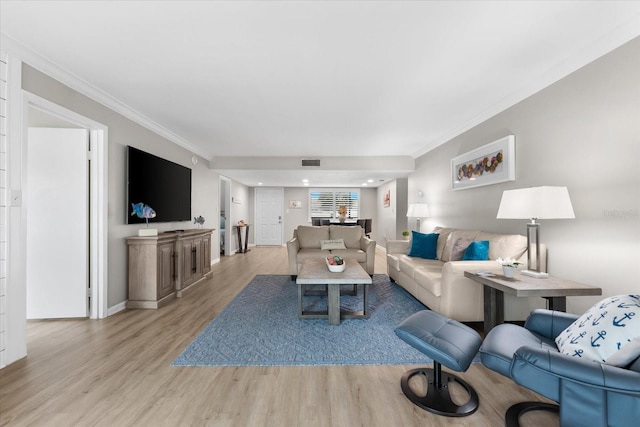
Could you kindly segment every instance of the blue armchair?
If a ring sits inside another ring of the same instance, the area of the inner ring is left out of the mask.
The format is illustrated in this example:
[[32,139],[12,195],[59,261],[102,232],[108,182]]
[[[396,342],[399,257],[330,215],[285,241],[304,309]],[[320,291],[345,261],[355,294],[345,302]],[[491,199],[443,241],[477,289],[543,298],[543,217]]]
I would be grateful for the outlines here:
[[488,333],[479,351],[483,365],[556,402],[559,406],[539,402],[521,403],[510,407],[505,417],[506,426],[517,426],[519,417],[522,413],[538,409],[559,411],[560,426],[625,426],[638,425],[640,418],[640,357],[624,368],[616,367],[591,361],[582,360],[560,353],[555,343],[555,338],[579,317],[563,312],[544,310],[533,310],[523,327],[511,324],[498,325]]

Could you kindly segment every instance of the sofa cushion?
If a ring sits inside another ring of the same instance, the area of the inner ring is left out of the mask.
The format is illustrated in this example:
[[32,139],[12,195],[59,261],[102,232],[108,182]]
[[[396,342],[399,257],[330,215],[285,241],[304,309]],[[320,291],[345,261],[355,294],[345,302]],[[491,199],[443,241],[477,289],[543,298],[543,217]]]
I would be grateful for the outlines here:
[[418,257],[426,259],[437,259],[437,248],[438,234],[434,233],[426,234],[412,231],[412,239],[408,255],[412,257]]
[[320,249],[321,245],[320,244],[321,240],[329,240],[329,226],[298,226],[296,233],[299,243],[299,247],[302,249]]
[[337,239],[333,240],[321,240],[320,245],[322,250],[342,250],[346,249],[346,247],[343,239]]
[[570,356],[602,363],[628,343],[635,338],[640,337],[640,295],[619,295],[604,299],[593,306],[573,323],[558,335],[555,340],[559,351]]
[[403,254],[398,255],[398,262],[399,270],[407,275],[413,279],[414,277],[415,270],[421,267],[427,267],[431,265],[439,265],[442,269],[442,265],[441,261],[425,259],[417,257],[413,257]]
[[458,261],[462,260],[464,254],[468,246],[473,242],[473,238],[464,237],[460,237],[462,238],[458,238],[453,247],[450,256],[450,261]]
[[443,256],[443,251],[449,236],[455,229],[453,228],[439,227],[435,227],[432,233],[437,233],[439,234],[437,246],[437,259],[442,260]]
[[527,248],[527,241],[526,236],[520,235],[508,235],[480,232],[475,239],[478,240],[490,240],[489,255],[489,259],[494,260],[498,258],[508,258],[519,259],[525,252]]
[[481,232],[474,230],[462,230],[456,229],[450,233],[448,237],[445,245],[443,249],[441,260],[444,262],[450,261],[451,252],[455,243],[458,239],[462,237],[469,238],[476,240],[476,236]]
[[346,259],[354,259],[359,262],[362,263],[367,261],[367,253],[359,249],[347,249],[345,250],[331,250],[331,254]]
[[296,261],[299,265],[303,260],[308,259],[319,259],[330,256],[331,252],[327,250],[323,250],[314,248],[302,248],[297,252],[296,257]]
[[436,260],[432,260],[431,262],[416,269],[414,273],[414,279],[418,284],[418,285],[431,293],[437,297],[441,297],[441,288],[442,270],[443,262]]
[[345,245],[347,249],[360,249],[360,241],[363,236],[363,228],[359,226],[329,226],[329,238],[333,240],[338,239],[343,239]]
[[478,240],[470,243],[463,255],[462,260],[465,261],[483,261],[489,259],[489,249],[490,245],[488,240]]

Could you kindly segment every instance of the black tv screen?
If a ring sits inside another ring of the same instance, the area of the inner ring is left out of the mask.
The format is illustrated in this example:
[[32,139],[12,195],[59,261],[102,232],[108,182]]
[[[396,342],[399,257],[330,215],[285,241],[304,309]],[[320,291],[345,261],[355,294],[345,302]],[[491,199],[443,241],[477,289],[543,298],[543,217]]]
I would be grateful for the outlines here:
[[149,219],[149,223],[182,221],[191,221],[191,169],[153,155],[132,147],[127,146],[127,224],[146,223],[145,219],[133,214],[132,204],[144,203],[153,209],[157,213],[155,218]]

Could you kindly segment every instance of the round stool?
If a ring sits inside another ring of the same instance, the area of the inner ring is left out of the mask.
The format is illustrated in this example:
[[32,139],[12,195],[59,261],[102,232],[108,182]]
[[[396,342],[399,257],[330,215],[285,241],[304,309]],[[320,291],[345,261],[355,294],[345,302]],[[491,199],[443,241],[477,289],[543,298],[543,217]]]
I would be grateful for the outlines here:
[[[441,370],[441,365],[462,373],[468,369],[482,342],[481,338],[478,333],[468,326],[429,310],[425,310],[414,314],[407,318],[395,329],[395,333],[404,341],[424,354],[434,360],[433,369],[427,368],[414,369],[407,372],[402,376],[401,383],[402,390],[406,397],[419,407],[435,414],[454,417],[471,415],[477,410],[479,403],[479,397],[473,387],[459,377]],[[462,405],[455,404],[451,399],[448,384],[455,381],[466,390],[470,397],[468,402]],[[424,375],[428,383],[427,395],[421,396],[417,395],[409,386],[410,379],[416,375]]]

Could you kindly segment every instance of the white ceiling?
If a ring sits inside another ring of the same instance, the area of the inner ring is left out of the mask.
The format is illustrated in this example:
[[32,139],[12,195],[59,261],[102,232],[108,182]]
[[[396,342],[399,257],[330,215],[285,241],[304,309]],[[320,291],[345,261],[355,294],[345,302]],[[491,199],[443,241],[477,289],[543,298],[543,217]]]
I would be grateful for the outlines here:
[[[64,73],[66,81],[73,79],[107,104],[117,105],[186,148],[221,165],[217,169],[247,185],[300,185],[305,171],[293,169],[283,174],[224,168],[224,157],[275,157],[317,158],[325,155],[360,156],[419,156],[640,34],[640,2],[636,1],[424,1],[12,1],[0,0],[0,28],[6,41]],[[323,185],[360,185],[363,179],[374,179],[373,187],[396,176],[406,176],[408,170],[355,171],[356,175],[324,171]]]

